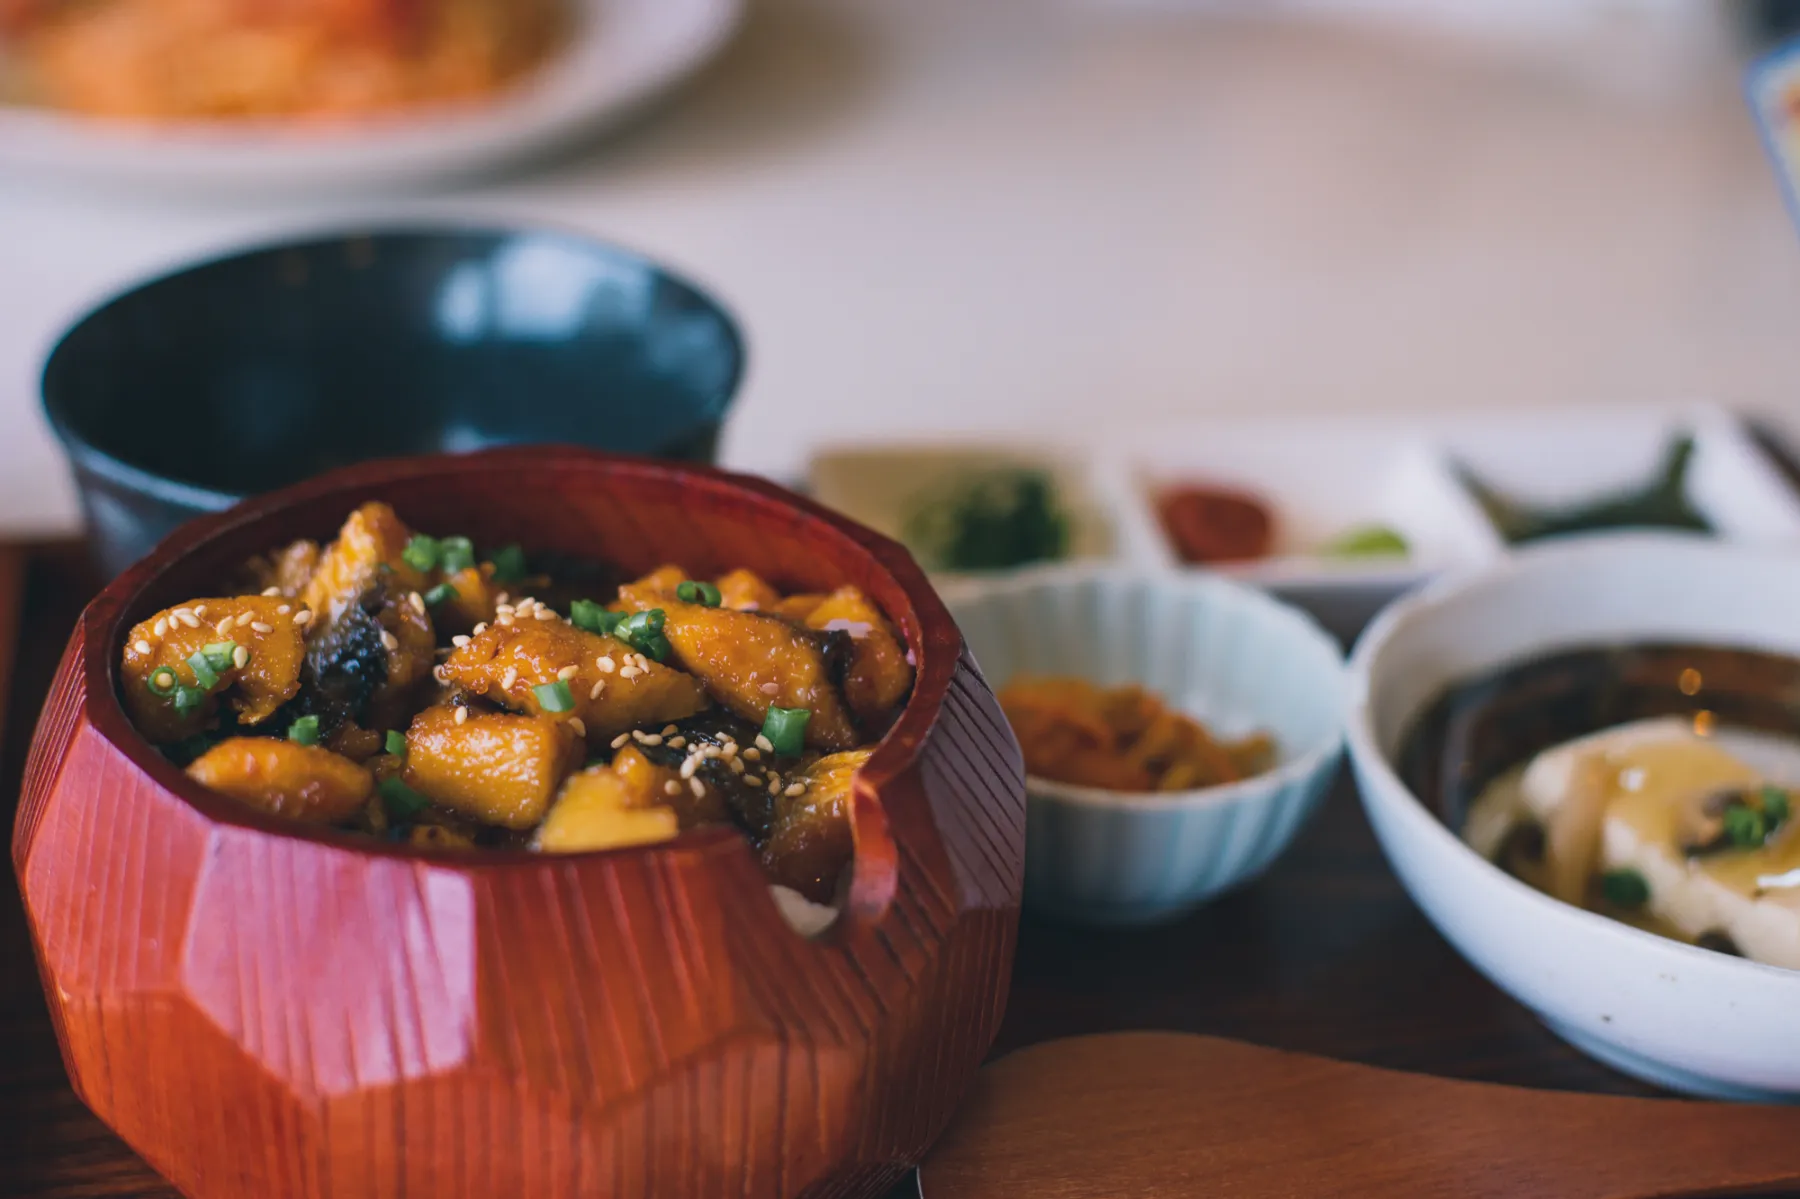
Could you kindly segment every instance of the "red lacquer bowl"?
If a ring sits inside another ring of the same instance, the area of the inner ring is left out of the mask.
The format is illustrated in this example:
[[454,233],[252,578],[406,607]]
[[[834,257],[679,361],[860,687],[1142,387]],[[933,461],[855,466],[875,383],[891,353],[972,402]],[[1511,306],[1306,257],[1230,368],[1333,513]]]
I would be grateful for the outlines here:
[[[67,1069],[81,1098],[175,1186],[196,1199],[877,1196],[893,1185],[940,1133],[996,1032],[1005,1003],[1022,880],[1025,798],[1019,749],[950,618],[909,556],[896,545],[762,481],[560,448],[377,463],[331,474],[187,526],[109,586],[83,613],[47,701],[28,763],[13,849],[36,950]],[[133,730],[117,698],[115,664],[131,623],[162,607],[210,590],[247,555],[300,536],[327,538],[354,505],[384,499],[419,528],[600,558],[632,572],[675,560],[701,576],[748,565],[784,587],[817,591],[851,581],[868,591],[903,631],[919,670],[908,708],[859,776],[852,805],[857,867],[848,911],[821,941],[803,941],[780,917],[746,844],[731,830],[694,831],[666,845],[550,858],[519,852],[429,852],[283,823],[198,788]]]

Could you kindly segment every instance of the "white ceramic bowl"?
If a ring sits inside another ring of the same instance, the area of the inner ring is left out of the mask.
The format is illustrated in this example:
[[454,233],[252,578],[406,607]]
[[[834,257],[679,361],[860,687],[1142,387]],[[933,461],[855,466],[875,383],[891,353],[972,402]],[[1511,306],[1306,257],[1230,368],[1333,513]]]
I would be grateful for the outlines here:
[[1507,663],[1566,648],[1656,640],[1699,643],[1800,655],[1800,555],[1676,535],[1630,534],[1552,542],[1480,571],[1444,579],[1385,610],[1359,640],[1351,659],[1348,743],[1368,816],[1396,873],[1432,922],[1485,975],[1536,1013],[1553,1031],[1601,1061],[1656,1084],[1703,1095],[1770,1101],[1800,1098],[1800,973],[1687,946],[1552,899],[1513,878],[1465,846],[1398,778],[1391,761],[1412,721],[1447,685]]
[[1343,658],[1336,644],[1303,613],[1241,583],[1194,572],[1148,572],[1065,565],[946,585],[944,596],[985,676],[997,689],[1017,674],[1070,674],[1108,685],[1137,681],[1226,736],[1266,729],[1277,739],[1278,768],[1240,783],[1185,792],[1129,794],[1029,779],[1025,903],[1063,918],[1087,923],[1128,924],[1172,918],[1259,874],[1287,847],[1330,783],[1339,762],[1343,713]]

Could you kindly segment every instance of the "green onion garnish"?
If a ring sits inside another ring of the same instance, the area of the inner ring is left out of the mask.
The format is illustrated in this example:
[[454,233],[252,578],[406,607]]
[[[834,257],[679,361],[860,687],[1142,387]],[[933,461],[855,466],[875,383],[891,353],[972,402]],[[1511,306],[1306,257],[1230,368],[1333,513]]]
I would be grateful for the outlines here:
[[1768,825],[1763,813],[1746,805],[1735,804],[1725,810],[1723,816],[1724,832],[1730,844],[1738,848],[1753,848],[1762,844],[1768,835]]
[[316,745],[320,737],[320,721],[318,715],[305,715],[295,720],[288,728],[287,737],[292,742],[303,745]]
[[678,599],[685,603],[696,604],[707,607],[718,607],[722,602],[722,596],[717,586],[709,582],[690,580],[681,583],[677,586],[676,593]]
[[577,627],[589,632],[605,636],[612,636],[627,618],[627,614],[611,611],[595,601],[584,599],[577,599],[571,604],[570,621]]
[[398,820],[412,817],[429,806],[429,800],[406,784],[402,779],[396,776],[391,776],[382,780],[379,786],[379,792],[383,799],[385,808],[390,817]]
[[453,536],[444,538],[439,543],[441,568],[447,574],[455,574],[475,566],[475,552],[472,542],[467,537]]
[[440,583],[425,593],[423,597],[425,603],[430,607],[434,608],[457,598],[459,594],[455,587],[448,583]]
[[494,552],[489,560],[494,567],[494,580],[506,582],[517,581],[524,578],[527,570],[527,564],[524,552],[518,544],[512,544]]
[[1649,887],[1642,874],[1633,869],[1626,868],[1605,872],[1601,879],[1602,892],[1608,901],[1619,907],[1626,908],[1640,908],[1648,899],[1650,894]]
[[804,708],[785,708],[770,706],[761,732],[772,745],[776,754],[783,756],[796,756],[802,752],[804,741],[804,732],[811,715],[811,710]]
[[441,559],[441,545],[436,539],[426,535],[420,534],[412,537],[401,554],[402,559],[415,569],[424,572],[434,569]]
[[631,614],[619,625],[615,635],[643,654],[659,662],[665,660],[671,651],[671,646],[663,634],[667,614],[660,608]]
[[573,696],[567,682],[559,679],[552,682],[534,686],[532,690],[542,710],[549,713],[560,713],[572,710],[574,706]]
[[187,663],[191,668],[200,687],[209,690],[218,684],[219,676],[204,650],[198,650],[187,659]]
[[208,698],[209,693],[201,688],[178,685],[174,691],[173,704],[177,715],[186,715],[201,708]]
[[1761,791],[1762,809],[1771,830],[1785,822],[1791,814],[1791,803],[1786,791],[1773,785],[1765,785]]
[[146,686],[154,694],[160,697],[172,696],[179,684],[179,678],[171,668],[164,666],[152,671],[146,680]]
[[385,751],[391,755],[404,756],[407,749],[407,740],[405,734],[397,730],[389,730],[385,737]]
[[236,641],[227,641],[206,644],[201,651],[215,671],[223,672],[235,666],[234,654],[237,647]]

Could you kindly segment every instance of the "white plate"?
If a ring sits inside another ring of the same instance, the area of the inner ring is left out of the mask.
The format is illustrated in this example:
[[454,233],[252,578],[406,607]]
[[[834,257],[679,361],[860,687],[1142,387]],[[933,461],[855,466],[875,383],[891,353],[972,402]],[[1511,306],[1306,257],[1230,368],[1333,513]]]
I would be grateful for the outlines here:
[[488,101],[367,117],[352,124],[324,127],[277,120],[217,121],[135,125],[25,106],[0,106],[0,175],[34,173],[118,181],[176,190],[281,191],[397,185],[498,167],[618,120],[704,63],[727,43],[739,20],[743,0],[573,0],[579,23],[569,42],[537,71]]

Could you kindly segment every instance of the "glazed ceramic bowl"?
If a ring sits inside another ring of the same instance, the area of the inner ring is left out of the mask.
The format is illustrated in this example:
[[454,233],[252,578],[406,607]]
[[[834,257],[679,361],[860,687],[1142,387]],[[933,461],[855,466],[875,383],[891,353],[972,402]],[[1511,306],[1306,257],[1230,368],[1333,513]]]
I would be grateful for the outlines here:
[[[1800,1004],[1800,974],[1669,940],[1550,898],[1472,852],[1456,835],[1457,813],[1439,811],[1406,782],[1396,764],[1403,741],[1432,700],[1452,684],[1555,651],[1602,645],[1682,643],[1800,656],[1800,630],[1792,598],[1800,593],[1800,557],[1691,537],[1644,534],[1578,539],[1526,550],[1504,564],[1445,579],[1392,606],[1369,628],[1352,653],[1349,747],[1366,810],[1394,870],[1429,918],[1470,962],[1567,1040],[1602,1061],[1650,1082],[1698,1094],[1761,1100],[1800,1099],[1800,1029],[1790,1017]],[[1640,680],[1616,680],[1644,692],[1638,699],[1603,685],[1590,703],[1551,693],[1519,703],[1541,728],[1533,737],[1565,739],[1625,717],[1698,710],[1720,703],[1707,689],[1686,698],[1670,676],[1653,693]],[[1773,715],[1797,702],[1789,696],[1735,697],[1731,706]],[[1520,746],[1520,761],[1541,746]]]
[[50,354],[41,383],[46,414],[71,458],[93,544],[109,576],[140,556],[181,521],[343,465],[376,458],[523,443],[563,443],[684,460],[709,461],[743,368],[744,349],[733,318],[705,291],[633,252],[572,234],[547,231],[445,228],[353,230],[250,249],[139,284],[80,318]]
[[[355,466],[191,524],[109,586],[82,615],[46,704],[26,770],[13,853],[49,1005],[77,1094],[155,1168],[193,1199],[457,1195],[475,1198],[880,1196],[922,1157],[990,1046],[1005,1004],[1022,879],[1025,792],[1017,747],[948,614],[909,557],[894,544],[761,481],[574,450],[506,450]],[[298,537],[328,537],[355,504],[382,499],[414,523],[539,552],[590,555],[632,572],[676,560],[702,575],[740,564],[800,590],[856,582],[896,621],[917,664],[917,685],[900,719],[858,776],[851,808],[856,860],[847,909],[819,940],[802,939],[783,919],[745,842],[731,829],[695,830],[663,845],[551,857],[520,851],[429,851],[281,821],[198,787],[133,730],[116,695],[121,640],[142,616],[205,589],[251,552]]]
[[1243,584],[1196,572],[1137,572],[1078,566],[1054,567],[947,586],[946,600],[983,669],[997,687],[1018,675],[1074,675],[1107,685],[1137,682],[1226,736],[1266,730],[1274,734],[1280,757],[1275,770],[1238,783],[1184,792],[1134,794],[1028,779],[1026,902],[1055,917],[1090,924],[1133,924],[1172,919],[1259,874],[1289,845],[1337,774],[1343,713],[1343,659],[1337,645],[1303,613]]

